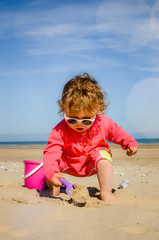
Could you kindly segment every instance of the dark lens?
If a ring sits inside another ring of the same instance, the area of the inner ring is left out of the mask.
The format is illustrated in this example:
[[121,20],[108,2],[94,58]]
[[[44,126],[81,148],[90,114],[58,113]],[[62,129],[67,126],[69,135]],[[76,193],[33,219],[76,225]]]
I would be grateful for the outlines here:
[[78,122],[74,119],[69,119],[67,120],[68,124],[76,124]]
[[92,121],[88,120],[84,120],[81,122],[85,125],[91,125],[92,123]]

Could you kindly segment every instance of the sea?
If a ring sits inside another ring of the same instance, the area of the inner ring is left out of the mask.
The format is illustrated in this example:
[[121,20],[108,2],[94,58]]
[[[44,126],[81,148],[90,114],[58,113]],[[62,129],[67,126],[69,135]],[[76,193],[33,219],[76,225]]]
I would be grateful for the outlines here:
[[[36,146],[38,145],[45,146],[47,143],[47,141],[9,141],[5,142],[0,142],[0,146],[6,146],[15,145],[13,146],[20,145]],[[155,144],[159,144],[159,138],[141,138],[139,139],[134,139],[140,144],[146,145]],[[110,144],[112,144],[111,142]]]

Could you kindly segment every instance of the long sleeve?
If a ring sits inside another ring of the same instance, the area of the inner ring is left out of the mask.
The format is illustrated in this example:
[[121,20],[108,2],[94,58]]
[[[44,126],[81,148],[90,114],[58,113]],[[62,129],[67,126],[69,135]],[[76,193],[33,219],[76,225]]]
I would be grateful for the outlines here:
[[43,162],[44,166],[44,173],[46,177],[47,181],[49,181],[50,182],[55,173],[58,173],[59,171],[59,167],[58,167],[60,159],[63,152],[63,147],[64,143],[62,137],[62,132],[59,128],[55,127],[52,131],[49,136],[47,145],[45,149],[44,150]]
[[[71,128],[64,120],[59,123],[52,131],[49,136],[48,142],[46,147],[44,150],[44,155],[43,159],[44,167],[44,173],[48,182],[50,182],[55,173],[59,173],[59,164],[61,166],[63,160],[65,163],[70,168],[74,170],[79,174],[83,166],[88,162],[89,158],[88,158],[97,147],[101,148],[105,148],[109,150],[109,144],[106,140],[113,142],[120,145],[124,150],[131,146],[137,146],[138,145],[134,138],[124,130],[120,127],[111,119],[106,116],[101,114],[102,115],[97,115],[96,119],[94,123],[89,130],[82,133],[77,132]],[[87,144],[86,146],[83,144]]]
[[138,145],[138,144],[132,136],[128,133],[121,127],[116,124],[112,119],[108,118],[108,139],[110,142],[114,142],[116,144],[122,145],[121,146],[124,150],[131,146],[137,147]]

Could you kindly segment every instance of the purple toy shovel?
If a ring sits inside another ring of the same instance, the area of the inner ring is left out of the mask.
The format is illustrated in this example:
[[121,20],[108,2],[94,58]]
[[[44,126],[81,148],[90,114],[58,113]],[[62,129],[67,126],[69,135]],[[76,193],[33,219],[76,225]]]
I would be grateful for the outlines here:
[[66,191],[65,189],[66,193],[70,196],[72,196],[70,192],[68,191],[72,191],[70,190],[74,189],[74,185],[69,182],[64,178],[59,178],[59,181],[66,187]]
[[80,200],[80,202],[75,200],[73,196],[71,195],[70,191],[74,189],[75,189],[74,185],[69,182],[65,179],[63,178],[59,178],[59,180],[66,188],[66,190],[65,190],[68,195],[72,197],[73,203],[75,206],[82,207],[86,205],[86,201],[82,202]]

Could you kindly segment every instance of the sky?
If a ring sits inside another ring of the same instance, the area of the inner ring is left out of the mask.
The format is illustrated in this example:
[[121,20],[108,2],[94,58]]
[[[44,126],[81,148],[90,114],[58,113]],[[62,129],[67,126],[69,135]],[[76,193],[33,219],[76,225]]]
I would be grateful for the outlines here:
[[106,115],[111,118],[136,138],[159,138],[159,0],[78,0],[74,1],[68,0],[0,0],[0,123],[0,141],[45,141],[54,126],[64,118],[58,114],[57,100],[60,96],[65,83],[75,76],[86,72],[95,78],[106,93],[110,102]]

